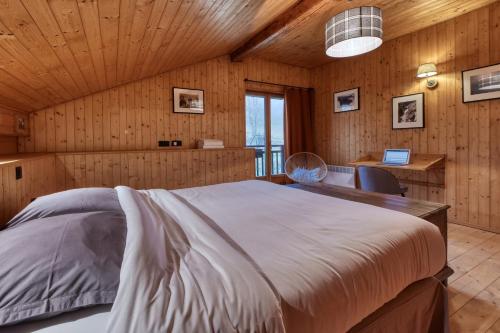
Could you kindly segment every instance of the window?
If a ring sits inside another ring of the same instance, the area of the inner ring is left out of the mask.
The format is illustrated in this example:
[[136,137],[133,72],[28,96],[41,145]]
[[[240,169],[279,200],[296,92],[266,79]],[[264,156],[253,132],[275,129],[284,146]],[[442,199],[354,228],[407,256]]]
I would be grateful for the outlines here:
[[256,176],[270,178],[274,175],[279,175],[284,173],[284,162],[285,124],[284,97],[280,95],[248,92],[246,96],[246,146],[256,148]]

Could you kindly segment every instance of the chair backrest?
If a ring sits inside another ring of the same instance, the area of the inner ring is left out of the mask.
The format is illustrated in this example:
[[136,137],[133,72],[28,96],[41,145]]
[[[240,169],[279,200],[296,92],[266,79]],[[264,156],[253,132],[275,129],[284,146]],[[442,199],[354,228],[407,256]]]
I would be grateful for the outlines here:
[[376,192],[388,194],[401,194],[401,188],[398,180],[393,174],[388,171],[384,169],[373,167],[360,166],[357,170],[358,170],[359,181],[360,189],[364,191]]

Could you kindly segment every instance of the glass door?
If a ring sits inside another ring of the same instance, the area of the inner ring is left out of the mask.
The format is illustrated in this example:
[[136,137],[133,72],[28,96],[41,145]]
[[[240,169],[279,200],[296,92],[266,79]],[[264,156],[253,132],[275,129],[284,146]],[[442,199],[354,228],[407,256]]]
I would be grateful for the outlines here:
[[271,171],[271,175],[277,175],[284,174],[284,163],[285,149],[284,151],[285,137],[284,98],[281,96],[270,96],[270,139]]
[[246,109],[246,147],[256,148],[256,157],[255,161],[256,171],[256,177],[273,180],[273,176],[280,176],[284,173],[285,143],[285,120],[284,97],[281,95],[251,92],[247,92],[245,101]]

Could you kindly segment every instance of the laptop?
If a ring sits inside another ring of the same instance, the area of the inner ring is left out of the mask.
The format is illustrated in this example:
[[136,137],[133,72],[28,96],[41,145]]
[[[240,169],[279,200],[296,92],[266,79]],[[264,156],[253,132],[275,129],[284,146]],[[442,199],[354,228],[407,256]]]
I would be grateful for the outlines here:
[[381,164],[386,165],[398,166],[407,165],[410,163],[410,149],[385,149],[384,151],[384,155],[383,160]]

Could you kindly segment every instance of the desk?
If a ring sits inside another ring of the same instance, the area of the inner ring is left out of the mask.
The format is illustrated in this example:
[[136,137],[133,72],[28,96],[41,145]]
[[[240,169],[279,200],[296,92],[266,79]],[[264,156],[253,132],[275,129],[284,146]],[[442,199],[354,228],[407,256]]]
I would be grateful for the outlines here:
[[[360,166],[374,167],[386,169],[393,171],[405,171],[421,173],[426,172],[433,172],[430,178],[435,181],[424,181],[398,177],[402,183],[424,186],[430,186],[444,188],[445,155],[441,154],[411,154],[410,160],[410,164],[398,166],[396,165],[386,165],[382,164],[383,156],[383,152],[371,152],[366,155],[348,164],[348,165],[356,168]],[[358,187],[358,178],[356,174],[356,187]]]
[[[354,189],[338,186],[321,183],[308,185],[302,184],[293,184],[288,186],[298,189],[338,198],[372,205],[397,211],[419,217],[437,226],[438,227],[447,247],[447,211],[451,206],[444,204],[412,199],[403,197],[371,192],[366,192]],[[453,274],[453,270],[446,265],[435,277],[446,283],[447,278]]]
[[434,169],[444,168],[445,160],[445,155],[439,154],[411,154],[410,160],[410,164],[406,165],[399,166],[395,165],[387,165],[381,164],[383,159],[383,153],[379,152],[372,152],[348,164],[355,167],[362,166],[377,167],[387,169],[393,169],[415,171],[420,171],[424,172],[429,170]]

